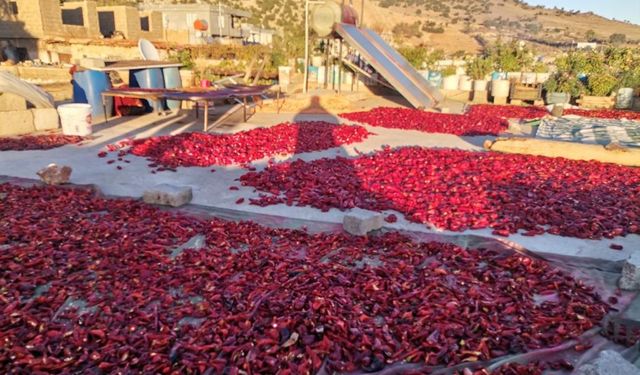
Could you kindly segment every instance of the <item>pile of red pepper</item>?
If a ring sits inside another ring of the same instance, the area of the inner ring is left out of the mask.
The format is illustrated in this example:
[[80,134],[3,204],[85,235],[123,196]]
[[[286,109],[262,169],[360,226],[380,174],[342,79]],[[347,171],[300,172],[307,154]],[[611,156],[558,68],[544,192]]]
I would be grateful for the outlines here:
[[263,206],[282,203],[289,205],[312,206],[327,212],[330,208],[347,209],[357,207],[374,210],[395,210],[403,213],[408,220],[454,231],[463,231],[469,229],[494,228],[494,234],[507,236],[520,230],[531,236],[545,233],[589,239],[611,238],[632,233],[640,234],[640,169],[588,161],[574,161],[566,159],[488,152],[473,152],[450,149],[431,149],[416,147],[408,147],[392,150],[388,148],[380,152],[354,159],[322,159],[309,162],[297,161],[270,166],[261,172],[251,172],[241,177],[242,185],[254,187],[263,193],[250,203]]
[[417,130],[432,133],[443,133],[466,136],[489,135],[497,135],[505,131],[508,127],[507,118],[539,118],[548,113],[544,108],[538,107],[476,105],[467,113],[462,115],[427,112],[415,109],[395,108],[377,108],[364,112],[346,113],[339,115],[345,119],[374,126],[410,130]]
[[[450,244],[414,242],[397,233],[363,237],[268,228],[248,222],[231,222],[174,214],[131,200],[97,198],[91,190],[48,187],[20,187],[3,183],[0,194],[0,373],[96,373],[100,372],[237,374],[241,371],[253,373],[305,374],[340,371],[375,371],[402,360],[433,366],[478,361],[555,345],[589,330],[602,319],[608,308],[588,286],[543,261],[514,253],[510,254],[480,249],[464,249]],[[201,248],[176,253],[174,249],[200,233],[207,243]]]
[[300,122],[298,123],[286,123],[266,128],[259,128],[227,135],[199,133],[183,133],[171,136],[161,136],[133,141],[128,153],[149,158],[155,164],[170,168],[181,166],[203,166],[241,164],[272,156],[324,150],[342,145],[360,142],[367,138],[370,133],[362,127],[358,126],[338,125],[325,122]]
[[549,114],[546,108],[538,106],[527,106],[505,105],[472,105],[468,113],[469,116],[486,117],[497,117],[507,119],[523,119],[527,120],[541,118]]
[[592,118],[613,119],[622,119],[635,120],[640,121],[640,112],[635,112],[622,110],[604,109],[596,110],[574,109],[565,109],[564,112],[565,115],[575,115],[579,116]]
[[55,148],[70,144],[76,144],[82,142],[85,138],[78,136],[70,136],[58,134],[46,134],[48,135],[26,136],[14,138],[0,138],[0,151],[14,151],[37,150],[46,150]]

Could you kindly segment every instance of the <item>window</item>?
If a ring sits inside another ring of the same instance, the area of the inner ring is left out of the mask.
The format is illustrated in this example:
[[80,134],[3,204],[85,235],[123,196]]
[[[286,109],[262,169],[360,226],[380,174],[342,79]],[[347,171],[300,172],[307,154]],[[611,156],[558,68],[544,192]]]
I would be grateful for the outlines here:
[[150,31],[150,25],[149,16],[145,16],[140,18],[140,26],[142,31]]
[[69,9],[62,9],[62,21],[64,25],[84,26],[84,17],[83,10],[80,6],[79,8]]
[[11,15],[18,15],[18,9],[17,2],[15,1],[10,1],[9,4],[9,11]]

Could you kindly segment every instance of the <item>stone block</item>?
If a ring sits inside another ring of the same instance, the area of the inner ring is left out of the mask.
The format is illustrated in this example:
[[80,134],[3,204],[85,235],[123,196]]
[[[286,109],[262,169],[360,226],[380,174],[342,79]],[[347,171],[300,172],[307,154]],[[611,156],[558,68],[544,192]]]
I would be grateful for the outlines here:
[[161,184],[153,187],[143,193],[143,201],[150,204],[169,205],[167,206],[178,207],[187,204],[192,200],[192,188],[188,186],[178,186],[166,184]]
[[584,364],[574,371],[573,374],[580,375],[640,375],[640,369],[629,362],[617,352],[610,350],[604,350],[598,354],[598,357],[590,363]]
[[26,100],[22,97],[14,94],[8,93],[0,93],[0,111],[12,111],[27,110],[27,104]]
[[41,179],[44,182],[49,185],[59,185],[68,183],[72,172],[72,168],[68,166],[58,166],[57,164],[53,163],[44,168],[37,172],[37,174]]
[[8,136],[28,134],[35,131],[32,112],[28,110],[21,110],[19,111],[6,111],[0,112],[0,136]]
[[517,105],[519,106],[523,104],[523,101],[518,99],[511,99],[510,102],[511,105]]
[[619,287],[624,290],[640,290],[640,252],[635,251],[625,261],[623,265],[622,275],[619,281]]
[[58,112],[55,108],[38,108],[36,109],[32,109],[34,125],[35,129],[39,131],[44,130],[50,130],[59,128],[60,124]]
[[355,235],[365,235],[370,232],[382,228],[384,219],[382,214],[356,208],[350,210],[348,214],[344,216],[343,223],[343,229],[348,233]]

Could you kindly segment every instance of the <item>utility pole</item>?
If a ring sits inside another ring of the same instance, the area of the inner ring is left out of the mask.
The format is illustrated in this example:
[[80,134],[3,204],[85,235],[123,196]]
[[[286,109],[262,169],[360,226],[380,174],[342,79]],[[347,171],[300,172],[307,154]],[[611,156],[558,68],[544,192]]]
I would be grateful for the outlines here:
[[323,4],[325,1],[309,0],[305,0],[305,10],[304,14],[305,20],[305,45],[304,68],[304,72],[303,93],[307,94],[308,90],[308,79],[309,57],[309,4]]
[[308,25],[309,15],[309,0],[305,0],[305,45],[304,68],[304,73],[303,92],[305,95],[308,91],[308,79],[309,57],[309,29]]

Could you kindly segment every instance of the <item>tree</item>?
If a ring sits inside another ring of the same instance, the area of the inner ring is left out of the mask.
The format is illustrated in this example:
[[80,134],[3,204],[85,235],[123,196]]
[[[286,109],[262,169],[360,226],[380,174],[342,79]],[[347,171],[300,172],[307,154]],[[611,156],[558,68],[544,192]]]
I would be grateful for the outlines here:
[[592,42],[596,40],[596,34],[594,30],[590,29],[591,30],[587,30],[585,34],[585,37],[588,42]]
[[609,39],[610,43],[617,45],[622,44],[626,42],[626,35],[621,33],[614,33],[613,35],[612,33]]

